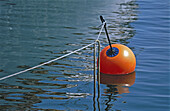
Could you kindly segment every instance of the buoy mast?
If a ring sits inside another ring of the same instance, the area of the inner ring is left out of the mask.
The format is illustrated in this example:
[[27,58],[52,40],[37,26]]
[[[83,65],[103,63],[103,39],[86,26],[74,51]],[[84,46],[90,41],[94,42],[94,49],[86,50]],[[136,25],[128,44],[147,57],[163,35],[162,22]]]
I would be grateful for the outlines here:
[[111,55],[115,52],[112,47],[111,44],[110,38],[106,27],[106,23],[104,19],[101,15],[100,18],[100,19],[103,24],[105,22],[104,27],[107,38],[110,46],[111,51],[110,49],[109,54],[110,55]]

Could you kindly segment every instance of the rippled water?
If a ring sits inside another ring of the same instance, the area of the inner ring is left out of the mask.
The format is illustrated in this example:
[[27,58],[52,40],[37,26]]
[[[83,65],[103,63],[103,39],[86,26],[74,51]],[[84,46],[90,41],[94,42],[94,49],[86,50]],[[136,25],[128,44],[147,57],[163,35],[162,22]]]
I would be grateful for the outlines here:
[[[43,110],[70,111],[89,111],[93,110],[110,111],[170,111],[170,81],[169,77],[170,71],[170,39],[170,14],[170,4],[169,0],[149,0],[105,0],[105,3],[101,0],[46,0],[31,0],[27,1],[19,0],[0,0],[0,43],[1,47],[0,58],[0,77],[8,75],[28,68],[68,53],[74,50],[93,42],[97,37],[100,23],[99,16],[102,14],[107,21],[109,34],[110,34],[112,43],[120,43],[126,45],[132,49],[136,56],[137,60],[137,64],[136,71],[131,74],[123,76],[115,76],[101,75],[101,87],[100,89],[101,95],[98,102],[93,100],[93,58],[92,46],[82,51],[65,58],[25,73],[2,81],[0,81],[0,110]],[[103,48],[108,45],[108,43],[103,32],[100,39]]]

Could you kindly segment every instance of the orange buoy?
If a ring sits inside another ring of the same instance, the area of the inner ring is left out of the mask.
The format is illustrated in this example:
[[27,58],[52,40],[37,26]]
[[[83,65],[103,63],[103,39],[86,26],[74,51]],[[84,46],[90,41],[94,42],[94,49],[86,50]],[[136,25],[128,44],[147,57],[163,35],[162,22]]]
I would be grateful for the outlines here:
[[113,51],[111,54],[111,50],[110,46],[105,47],[101,52],[100,55],[100,72],[105,74],[109,74],[116,75],[132,73],[135,69],[136,65],[136,59],[134,54],[127,46],[119,44],[114,44],[110,45],[112,46]]

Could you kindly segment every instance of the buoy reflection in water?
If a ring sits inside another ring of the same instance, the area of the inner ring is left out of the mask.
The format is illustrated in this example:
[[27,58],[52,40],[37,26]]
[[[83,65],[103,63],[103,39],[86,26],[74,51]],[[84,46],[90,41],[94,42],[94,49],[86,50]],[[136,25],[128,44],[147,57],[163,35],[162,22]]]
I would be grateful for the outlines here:
[[100,83],[102,84],[106,84],[109,89],[106,89],[105,93],[111,93],[116,94],[129,93],[129,87],[133,85],[135,83],[136,73],[137,72],[133,72],[133,73],[122,75],[113,75],[105,74],[101,73],[100,76]]

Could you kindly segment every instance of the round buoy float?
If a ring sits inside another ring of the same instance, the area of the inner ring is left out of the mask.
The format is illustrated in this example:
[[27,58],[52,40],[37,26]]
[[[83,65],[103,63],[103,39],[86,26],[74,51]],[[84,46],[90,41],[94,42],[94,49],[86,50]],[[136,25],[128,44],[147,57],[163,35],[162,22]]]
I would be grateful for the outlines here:
[[134,54],[127,46],[119,44],[114,44],[110,45],[112,46],[112,52],[110,46],[105,47],[100,53],[100,72],[106,74],[118,75],[123,74],[128,74],[134,72],[136,65],[136,59]]

